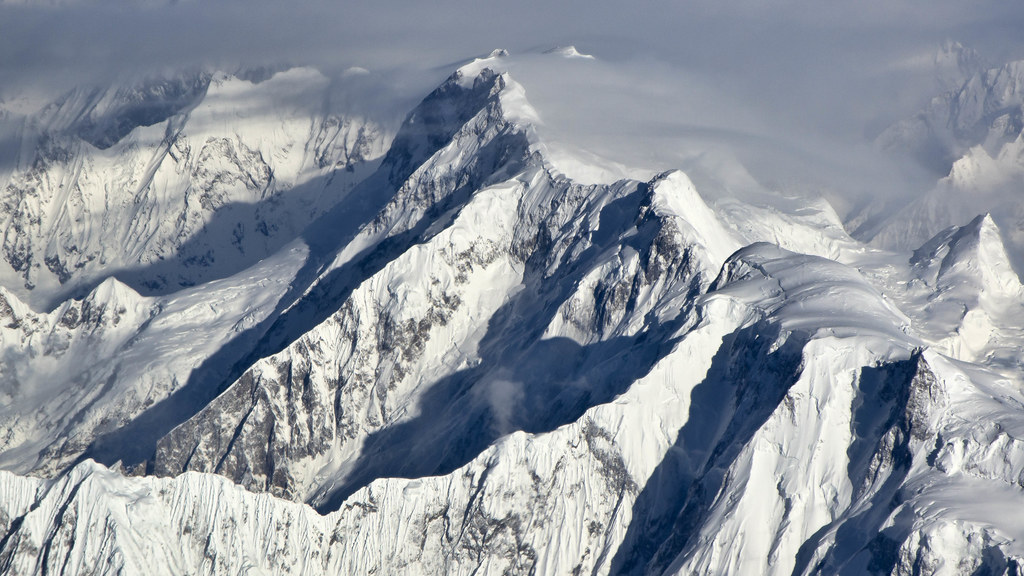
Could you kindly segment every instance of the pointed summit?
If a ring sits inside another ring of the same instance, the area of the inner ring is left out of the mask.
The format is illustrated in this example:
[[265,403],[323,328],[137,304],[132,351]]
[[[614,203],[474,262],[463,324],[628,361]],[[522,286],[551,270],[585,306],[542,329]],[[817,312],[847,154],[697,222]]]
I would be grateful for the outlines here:
[[924,304],[917,324],[920,332],[935,340],[944,353],[971,362],[985,357],[992,363],[1014,366],[1020,354],[1016,331],[1024,317],[1024,288],[1011,266],[999,229],[989,214],[977,216],[967,225],[948,228],[914,252],[910,262],[918,280],[925,289],[921,294]]
[[920,277],[938,289],[950,289],[960,286],[969,285],[980,291],[989,291],[1007,295],[1020,293],[1021,284],[1012,268],[997,225],[989,213],[978,216],[966,225],[951,227],[938,234],[914,252],[910,263],[922,273]]

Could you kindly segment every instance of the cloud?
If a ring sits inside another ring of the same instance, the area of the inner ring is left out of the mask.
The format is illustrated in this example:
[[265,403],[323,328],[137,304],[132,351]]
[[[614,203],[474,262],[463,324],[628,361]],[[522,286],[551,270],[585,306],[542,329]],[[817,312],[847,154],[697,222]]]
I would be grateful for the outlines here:
[[[971,4],[950,0],[873,0],[820,3],[806,0],[716,2],[711,0],[649,0],[641,6],[609,0],[501,3],[442,0],[432,3],[391,0],[343,3],[307,0],[290,3],[232,0],[165,4],[94,0],[56,6],[0,4],[0,98],[29,89],[55,90],[79,84],[200,67],[227,70],[253,66],[312,65],[339,79],[357,66],[374,74],[362,84],[387,91],[392,101],[410,105],[468,58],[505,47],[515,55],[570,44],[597,57],[598,75],[567,78],[562,95],[526,88],[552,120],[561,107],[591,108],[590,114],[567,115],[561,130],[592,144],[597,155],[629,154],[629,139],[662,141],[667,163],[687,147],[724,146],[765,170],[780,164],[766,150],[782,151],[793,163],[814,167],[839,166],[834,174],[856,173],[858,164],[875,161],[864,156],[863,143],[884,126],[919,109],[936,91],[925,56],[949,39],[960,40],[995,61],[1024,57],[1024,4],[991,0]],[[898,178],[879,184],[864,181],[855,187],[902,187]],[[559,104],[556,100],[575,91],[577,101]],[[602,128],[600,118],[620,118]],[[600,90],[600,98],[585,96],[590,89]]]
[[507,370],[501,369],[494,374],[478,382],[473,389],[473,394],[477,400],[487,407],[491,419],[490,424],[493,432],[500,436],[517,430],[521,420],[520,413],[524,408],[525,388],[523,383],[508,377],[512,374]]
[[0,74],[9,81],[24,82],[40,77],[86,79],[128,71],[143,72],[197,65],[226,66],[286,62],[336,67],[433,67],[501,47],[522,51],[539,44],[576,44],[609,57],[656,55],[666,61],[731,78],[767,72],[804,74],[853,60],[925,41],[933,44],[958,33],[990,39],[995,28],[1020,48],[1013,24],[1021,24],[1021,10],[998,2],[966,5],[956,2],[883,1],[820,3],[790,1],[777,3],[654,0],[639,8],[621,2],[572,0],[554,3],[532,0],[513,4],[444,0],[432,4],[392,0],[342,3],[304,0],[292,3],[231,0],[146,4],[107,0],[78,2],[60,6],[0,4]]

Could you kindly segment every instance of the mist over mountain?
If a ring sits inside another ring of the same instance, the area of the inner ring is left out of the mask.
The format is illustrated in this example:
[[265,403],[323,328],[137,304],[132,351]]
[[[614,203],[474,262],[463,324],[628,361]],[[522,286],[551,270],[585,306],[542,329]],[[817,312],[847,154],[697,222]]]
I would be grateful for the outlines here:
[[439,5],[350,6],[74,1],[0,3],[0,303],[0,574],[1020,574],[1024,562],[1024,299],[1024,57],[1013,6],[868,2],[860,7],[657,2],[649,11],[599,4],[493,8],[446,0]]

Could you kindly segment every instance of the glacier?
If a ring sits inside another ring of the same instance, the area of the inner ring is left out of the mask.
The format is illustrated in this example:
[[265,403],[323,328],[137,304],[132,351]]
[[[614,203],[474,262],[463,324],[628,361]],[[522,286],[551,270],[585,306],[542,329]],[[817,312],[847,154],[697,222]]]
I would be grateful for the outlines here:
[[[211,71],[176,81],[72,94],[12,123],[25,145],[3,175],[4,268],[0,277],[0,573],[324,574],[1017,574],[1024,559],[1024,443],[1023,287],[1014,267],[1017,250],[999,212],[951,223],[913,205],[912,237],[887,238],[907,212],[891,214],[868,239],[825,200],[766,188],[736,160],[705,163],[697,171],[629,169],[567,142],[529,97],[537,66],[593,66],[595,60],[566,47],[520,57],[500,50],[462,65],[394,125],[361,116],[328,98],[332,80],[309,68],[283,69],[262,79]],[[1007,72],[968,74],[965,86],[1007,92]],[[887,147],[916,130],[903,123],[886,136]]]

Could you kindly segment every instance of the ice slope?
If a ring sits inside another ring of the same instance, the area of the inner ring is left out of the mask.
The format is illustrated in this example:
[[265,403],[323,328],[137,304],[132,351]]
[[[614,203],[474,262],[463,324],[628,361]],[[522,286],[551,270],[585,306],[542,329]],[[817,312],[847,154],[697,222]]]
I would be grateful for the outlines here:
[[[766,206],[725,206],[721,220],[682,173],[666,173],[647,183],[631,182],[583,187],[569,182],[546,162],[529,123],[536,114],[522,98],[523,89],[506,75],[496,75],[485,65],[507,57],[499,54],[464,67],[424,103],[442,108],[477,99],[472,94],[493,85],[481,111],[459,128],[438,127],[453,138],[411,174],[379,215],[344,247],[320,278],[331,278],[337,271],[365,274],[349,293],[318,282],[293,309],[303,326],[310,323],[302,305],[339,310],[279,352],[257,362],[208,407],[159,442],[154,469],[166,474],[188,470],[217,471],[248,487],[326,505],[377,476],[436,473],[461,464],[490,441],[511,430],[551,427],[622,389],[622,373],[603,374],[591,347],[611,355],[634,339],[658,339],[675,322],[682,321],[693,297],[704,289],[722,261],[748,237],[786,242],[809,251],[840,254],[842,242],[851,243],[831,210],[803,206],[790,215]],[[452,437],[450,446],[420,446],[421,457],[407,461],[397,454],[374,460],[366,454],[380,451],[405,454],[422,435]],[[414,111],[381,168],[393,175],[392,159],[412,156],[404,142],[414,120],[428,113]],[[392,250],[397,257],[378,270],[359,256],[368,252],[378,261]],[[424,421],[423,412],[452,412],[442,423]],[[492,222],[495,237],[466,222]],[[544,415],[534,415],[553,399],[560,404]],[[496,183],[477,192],[462,183]],[[641,351],[637,371],[649,362]]]
[[285,245],[321,214],[336,204],[386,150],[391,129],[348,109],[343,98],[345,79],[331,80],[313,69],[295,68],[253,82],[240,75],[210,73],[89,90],[75,90],[31,115],[8,112],[2,125],[4,142],[13,142],[0,170],[0,235],[2,239],[0,277],[6,287],[38,310],[48,310],[69,296],[80,296],[112,273],[141,293],[161,294],[240,271]]
[[62,427],[71,428],[82,407],[87,410],[93,395],[101,395],[105,378],[89,373],[104,370],[106,362],[133,336],[152,313],[153,304],[111,277],[82,300],[68,302],[50,314],[37,314],[6,290],[0,291],[4,321],[0,343],[3,349],[2,390],[4,401],[0,419],[4,439],[1,450],[6,468],[27,472],[42,459],[38,455]]
[[907,291],[919,297],[918,306],[908,307],[920,315],[919,331],[932,335],[938,348],[958,359],[998,367],[1015,378],[1022,373],[1020,354],[1021,345],[1019,328],[1024,320],[1024,289],[1012,267],[998,228],[990,215],[983,215],[963,226],[953,227],[941,233],[916,251],[911,261],[914,277]]
[[[110,465],[120,460],[132,468],[152,457],[157,438],[201,409],[242,371],[235,367],[260,347],[261,339],[296,296],[282,300],[288,294],[301,294],[308,275],[299,273],[319,265],[313,233],[249,268],[231,276],[163,296],[144,298],[112,278],[104,282],[142,303],[128,322],[119,316],[94,318],[90,324],[78,322],[81,308],[96,309],[91,299],[84,304],[70,301],[59,305],[53,313],[39,315],[18,304],[18,318],[11,323],[28,326],[5,336],[5,393],[10,392],[2,412],[5,441],[1,451],[6,467],[23,472],[54,473],[86,453]],[[359,214],[358,206],[367,200],[359,195],[350,202],[333,208],[348,214]],[[420,162],[422,158],[404,156],[384,164],[382,170],[398,170],[396,162]],[[372,189],[366,194],[386,196],[383,191]],[[103,346],[91,345],[92,340],[102,340]],[[20,317],[32,317],[32,322],[21,322]]]
[[911,253],[890,253],[871,250],[849,260],[877,287],[910,318],[916,334],[926,343],[951,358],[982,365],[1018,383],[1022,375],[1019,361],[1021,313],[1021,284],[1006,247],[1005,236],[991,215],[979,215],[967,223],[943,230]]
[[[732,257],[706,299],[736,298],[763,313],[763,319],[750,324],[759,338],[719,349],[730,354],[715,389],[693,389],[691,417],[676,440],[677,468],[693,474],[674,501],[662,495],[656,506],[674,505],[679,515],[651,523],[661,535],[625,566],[630,573],[789,574],[922,573],[926,574],[1011,573],[1019,566],[1021,526],[1013,514],[994,513],[988,506],[997,501],[1012,510],[1023,498],[1017,478],[1023,457],[1016,447],[1021,405],[1019,388],[987,371],[963,367],[921,346],[904,317],[854,270],[826,260],[789,253],[761,243],[745,248]],[[995,442],[982,441],[978,423],[984,412],[993,415]],[[969,514],[967,500],[979,489],[991,496],[977,498],[985,513]]]
[[[630,527],[630,512],[645,477],[649,476],[673,441],[674,432],[688,421],[690,391],[701,385],[716,347],[744,351],[750,342],[728,337],[731,330],[759,321],[763,313],[741,303],[735,296],[724,294],[701,303],[700,321],[679,328],[680,342],[648,373],[612,403],[591,408],[581,420],[537,436],[519,432],[503,438],[466,466],[447,476],[406,480],[379,480],[353,495],[338,511],[307,524],[308,508],[274,509],[278,530],[274,542],[286,541],[290,517],[292,530],[308,535],[288,554],[264,554],[258,535],[254,545],[238,531],[264,533],[260,512],[243,513],[257,497],[211,477],[187,474],[175,480],[93,478],[104,473],[85,462],[66,479],[67,485],[48,489],[53,504],[41,505],[23,519],[8,546],[44,547],[46,541],[58,543],[42,561],[75,570],[77,557],[108,558],[130,570],[144,561],[138,556],[112,552],[126,546],[102,548],[104,542],[129,540],[142,518],[168,526],[153,532],[180,536],[156,550],[193,552],[195,559],[161,561],[160,566],[198,566],[203,571],[233,572],[247,564],[311,574],[319,571],[412,573],[528,572],[542,573],[607,572],[614,564],[613,552]],[[96,538],[98,530],[82,530],[73,538],[47,536],[57,528],[44,508],[66,505],[67,515],[88,514],[89,520],[78,516],[75,526],[97,524],[111,526],[105,537]],[[128,493],[142,515],[99,520],[110,513],[94,507],[80,508],[87,501],[121,502]],[[226,517],[252,518],[237,529],[216,531],[229,541],[204,537]],[[771,355],[739,370],[748,374],[773,363]],[[739,287],[737,293],[758,292],[759,286]],[[198,491],[206,502],[198,506],[199,496],[182,497]],[[201,551],[210,560],[208,564],[197,563]],[[761,342],[766,353],[773,339]],[[776,297],[766,307],[779,305]],[[102,497],[91,493],[103,489]]]
[[[718,265],[738,244],[707,208],[683,220],[683,210],[698,210],[702,202],[689,180],[677,172],[649,182],[582,187],[550,173],[538,160],[520,126],[506,119],[507,94],[522,91],[511,79],[483,70],[462,91],[479,89],[480,81],[496,82],[496,92],[478,113],[416,171],[375,219],[344,248],[325,274],[348,267],[348,259],[374,245],[392,247],[399,238],[408,247],[333,305],[339,310],[279,353],[259,361],[209,407],[159,442],[155,470],[167,474],[189,469],[220,472],[251,488],[327,503],[380,475],[429,474],[459,466],[497,437],[517,429],[544,429],[572,420],[591,403],[612,398],[629,381],[617,371],[603,375],[598,351],[630,355],[628,342],[665,333],[709,281]],[[450,181],[494,183],[465,191],[437,186]],[[442,90],[464,99],[454,87],[468,74],[464,68]],[[419,436],[452,438],[414,449]],[[407,462],[398,454],[419,449],[423,454]],[[381,449],[393,454],[377,460],[367,455]],[[430,421],[425,416],[439,411],[452,416]],[[638,371],[650,360],[640,351]]]

